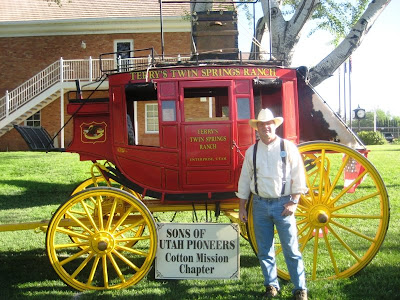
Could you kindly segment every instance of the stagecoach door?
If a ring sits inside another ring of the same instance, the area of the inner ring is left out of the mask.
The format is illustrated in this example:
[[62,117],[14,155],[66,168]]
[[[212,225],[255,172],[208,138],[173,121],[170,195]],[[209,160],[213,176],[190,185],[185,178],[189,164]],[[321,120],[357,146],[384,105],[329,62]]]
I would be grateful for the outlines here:
[[[238,176],[237,167],[238,161],[238,148],[243,144],[251,144],[251,131],[247,123],[250,116],[250,84],[247,84],[248,89],[245,95],[237,95],[237,82],[230,80],[215,80],[211,81],[191,81],[181,82],[179,87],[182,106],[181,113],[182,124],[181,129],[183,139],[182,150],[183,186],[184,190],[214,191],[235,191]],[[237,122],[238,115],[237,110],[238,105],[242,107],[240,115],[241,120]],[[240,136],[237,131],[241,132]]]

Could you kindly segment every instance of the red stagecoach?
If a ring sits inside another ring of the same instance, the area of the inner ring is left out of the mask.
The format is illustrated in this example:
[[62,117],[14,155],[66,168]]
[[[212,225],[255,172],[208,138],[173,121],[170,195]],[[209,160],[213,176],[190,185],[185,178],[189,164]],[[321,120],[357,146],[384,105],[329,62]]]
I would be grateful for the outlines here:
[[[233,222],[238,222],[238,200],[235,193],[245,150],[256,141],[256,134],[248,124],[249,119],[254,118],[260,109],[267,107],[286,121],[278,129],[279,135],[298,144],[304,161],[307,179],[308,193],[301,197],[297,213],[299,242],[310,278],[339,278],[353,275],[367,265],[376,254],[385,236],[389,220],[389,202],[385,186],[379,174],[366,157],[367,150],[352,132],[307,83],[307,69],[284,67],[273,61],[242,60],[236,52],[236,57],[225,59],[221,56],[200,59],[196,56],[171,60],[156,57],[151,49],[135,50],[137,56],[118,64],[115,70],[105,70],[109,83],[109,95],[97,97],[94,91],[91,97],[70,99],[67,112],[73,116],[74,138],[67,151],[79,153],[81,160],[93,161],[92,176],[73,192],[71,198],[59,207],[46,227],[46,248],[52,265],[58,274],[67,284],[79,290],[92,289],[115,289],[130,286],[141,280],[151,268],[157,248],[157,231],[154,216],[157,212],[204,210],[227,216]],[[251,217],[246,225],[241,223],[241,233],[257,251]],[[276,237],[277,260],[284,261],[278,237]],[[279,276],[289,278],[287,269],[279,269]]]

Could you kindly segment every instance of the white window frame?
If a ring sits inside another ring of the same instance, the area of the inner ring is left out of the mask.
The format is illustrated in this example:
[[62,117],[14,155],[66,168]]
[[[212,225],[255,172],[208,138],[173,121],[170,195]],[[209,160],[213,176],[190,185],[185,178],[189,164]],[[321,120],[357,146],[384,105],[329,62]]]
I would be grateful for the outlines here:
[[[34,125],[28,125],[28,123],[33,122],[31,123],[38,122],[39,122],[39,126],[34,126],[35,127],[41,127],[41,112],[40,110],[34,114],[24,121],[24,125],[27,126],[32,126]],[[39,119],[38,120],[34,120],[34,116],[37,115],[38,115]]]
[[114,60],[115,64],[115,68],[117,68],[118,64],[117,63],[117,54],[116,54],[118,50],[117,49],[118,42],[119,43],[130,43],[130,51],[132,51],[131,57],[135,56],[133,55],[134,47],[133,49],[134,44],[134,40],[132,39],[117,39],[115,40],[114,41],[114,48],[115,56]]
[[[159,126],[158,109],[158,103],[148,103],[146,104],[145,105],[145,133],[148,134],[158,134],[159,132]],[[148,121],[150,118],[152,119],[156,119],[157,121],[157,130],[149,130],[148,127]],[[157,116],[154,117],[148,117],[147,112],[148,114],[148,108],[150,107],[155,107],[155,111],[157,112]]]

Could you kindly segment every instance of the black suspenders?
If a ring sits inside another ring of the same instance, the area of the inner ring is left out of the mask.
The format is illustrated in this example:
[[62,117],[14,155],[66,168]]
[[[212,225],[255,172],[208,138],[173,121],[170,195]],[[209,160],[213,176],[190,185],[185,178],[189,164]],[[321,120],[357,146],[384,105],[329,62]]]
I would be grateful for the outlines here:
[[280,144],[280,154],[282,161],[282,169],[283,173],[282,182],[282,186],[281,195],[283,196],[285,191],[286,181],[286,164],[287,152],[285,151],[284,144],[284,139],[281,139]]
[[253,165],[254,179],[255,193],[258,195],[257,177],[256,164],[256,160],[257,148],[259,140],[257,140],[254,146],[253,153]]
[[[284,148],[284,139],[281,139],[280,144],[280,154],[282,161],[283,176],[282,181],[282,186],[281,195],[284,195],[286,183],[286,160],[287,154]],[[254,146],[253,153],[253,166],[254,178],[255,194],[259,195],[258,194],[257,177],[256,163],[256,159],[258,143],[259,140],[257,140]]]

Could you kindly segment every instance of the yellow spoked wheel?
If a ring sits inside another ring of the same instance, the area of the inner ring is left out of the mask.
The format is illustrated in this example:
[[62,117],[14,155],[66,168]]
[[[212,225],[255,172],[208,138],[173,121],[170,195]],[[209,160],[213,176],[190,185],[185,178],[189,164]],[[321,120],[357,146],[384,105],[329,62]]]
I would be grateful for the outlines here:
[[[74,195],[56,211],[49,224],[46,237],[46,247],[48,256],[53,267],[63,281],[77,290],[93,290],[116,289],[124,288],[137,283],[147,274],[150,269],[156,253],[157,237],[155,222],[151,213],[143,203],[132,195],[122,190],[110,187],[98,187],[96,188],[89,188]],[[75,237],[71,243],[70,237]]]
[[114,180],[110,178],[106,178],[104,174],[108,172],[107,166],[112,166],[110,162],[107,162],[103,165],[96,162],[92,164],[90,171],[91,176],[78,185],[73,191],[70,195],[73,195],[81,191],[91,187],[100,187],[105,186],[118,188],[127,191],[142,200],[141,195],[122,185]]
[[[331,142],[310,142],[299,146],[305,165],[308,193],[302,196],[296,214],[299,244],[309,279],[334,278],[344,278],[354,275],[366,266],[375,256],[384,240],[389,222],[390,209],[387,191],[381,177],[373,165],[360,153],[346,146]],[[276,256],[279,276],[286,280],[290,279],[285,262],[277,233],[275,239]],[[249,216],[248,229],[250,241],[257,254],[257,248],[252,220],[252,200],[248,206]]]
[[106,186],[119,188],[121,186],[113,180],[111,179],[108,180],[103,177],[105,176],[100,175],[96,175],[96,176],[88,178],[82,182],[75,188],[71,194],[71,196],[86,189],[93,187],[108,187]]
[[[71,194],[71,197],[77,193],[92,187],[112,187],[127,191],[128,192],[141,201],[143,200],[142,195],[132,190],[121,185],[112,179],[107,179],[102,175],[97,175],[87,179],[78,185]],[[144,230],[144,225],[137,227],[136,237],[141,236]],[[70,236],[70,239],[74,242],[79,242],[79,238],[73,237],[75,236]],[[132,240],[127,246],[131,247],[137,242]],[[90,212],[90,208],[89,209]]]

